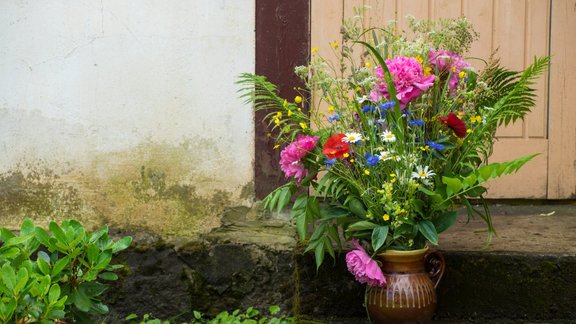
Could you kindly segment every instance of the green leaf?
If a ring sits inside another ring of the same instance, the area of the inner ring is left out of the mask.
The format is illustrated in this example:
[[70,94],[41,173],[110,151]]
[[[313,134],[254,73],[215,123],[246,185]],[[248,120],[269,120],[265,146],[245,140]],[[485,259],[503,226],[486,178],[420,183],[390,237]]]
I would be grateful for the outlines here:
[[20,254],[20,249],[17,247],[2,247],[4,248],[0,248],[0,257],[7,259],[12,259],[18,255]]
[[50,273],[50,267],[49,263],[45,261],[45,259],[39,256],[37,259],[37,262],[38,268],[44,276],[45,275],[49,275]]
[[112,258],[112,253],[109,251],[104,251],[102,252],[101,252],[98,258],[98,260],[95,266],[95,269],[104,269],[110,262]]
[[320,244],[316,247],[315,252],[315,259],[316,265],[317,271],[323,262],[325,253],[324,252],[324,244]]
[[70,257],[68,256],[66,256],[56,262],[52,270],[51,276],[54,277],[58,275],[69,263],[70,261]]
[[16,276],[16,280],[17,282],[13,289],[13,293],[17,296],[24,287],[25,287],[28,282],[29,277],[28,272],[24,267],[20,268]]
[[427,220],[421,220],[417,225],[419,232],[429,241],[434,245],[438,245],[438,235],[433,223]]
[[132,242],[132,237],[128,236],[126,236],[116,242],[114,244],[112,248],[112,252],[115,253],[124,250],[130,246]]
[[103,235],[108,234],[108,228],[109,227],[105,226],[103,227],[102,227],[98,230],[92,233],[89,238],[88,242],[90,243],[94,243],[98,241]]
[[447,186],[447,195],[448,197],[453,196],[453,195],[458,193],[462,188],[462,183],[458,178],[454,178],[443,176],[442,179],[442,183],[446,184]]
[[93,304],[91,310],[96,313],[102,315],[108,314],[109,310],[108,306],[102,303],[95,303],[97,304]]
[[113,281],[118,279],[118,275],[112,272],[104,272],[100,274],[99,273],[98,277],[104,280]]
[[139,317],[135,314],[131,314],[127,316],[126,315],[125,320],[127,320],[137,319]]
[[292,192],[290,187],[285,187],[279,192],[278,196],[277,207],[277,212],[280,213],[288,204],[292,195]]
[[51,251],[53,250],[52,244],[50,240],[50,235],[43,229],[39,227],[36,227],[34,231],[35,233],[35,237],[39,242],[45,246]]
[[358,199],[353,197],[350,197],[347,202],[347,206],[351,212],[361,218],[365,218],[367,213],[363,203]]
[[84,312],[88,312],[92,306],[94,304],[93,303],[83,291],[82,289],[78,289],[74,291],[72,295],[73,303],[78,309]]
[[193,313],[195,319],[198,320],[202,319],[202,315],[203,317],[202,313],[199,312],[194,310]]
[[269,307],[269,311],[270,315],[275,315],[280,312],[281,308],[280,307],[276,305],[273,305]]
[[50,287],[49,294],[49,300],[50,304],[55,304],[58,300],[60,296],[61,292],[61,290],[58,284],[54,284]]
[[12,246],[21,244],[25,243],[33,238],[34,236],[30,234],[27,235],[17,236],[11,238],[6,241],[5,246]]
[[15,237],[16,235],[9,230],[5,228],[0,228],[0,240],[5,242],[9,239]]
[[20,230],[20,235],[27,235],[34,234],[35,230],[35,227],[31,219],[29,218],[27,218],[22,222]]
[[373,251],[376,253],[384,244],[386,240],[388,234],[389,228],[386,224],[385,226],[379,226],[373,229],[372,234],[371,240]]
[[54,222],[50,222],[49,227],[49,229],[52,234],[56,239],[62,243],[67,244],[68,244],[69,241],[64,232],[58,224]]
[[359,221],[347,226],[349,227],[345,230],[348,231],[356,231],[371,230],[377,227],[378,227],[378,225],[369,221]]
[[450,227],[456,222],[458,214],[456,211],[449,211],[439,215],[433,222],[435,227],[438,234],[441,233]]
[[16,280],[16,274],[14,270],[10,265],[9,263],[5,263],[1,269],[0,268],[1,273],[1,277],[4,284],[8,289],[12,291],[16,285],[17,281]]

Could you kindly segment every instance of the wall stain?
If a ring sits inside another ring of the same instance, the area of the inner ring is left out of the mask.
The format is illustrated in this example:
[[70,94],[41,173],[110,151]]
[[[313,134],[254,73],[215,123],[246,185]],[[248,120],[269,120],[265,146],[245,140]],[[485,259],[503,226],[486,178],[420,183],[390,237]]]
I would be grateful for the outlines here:
[[154,232],[165,237],[195,237],[221,226],[221,219],[227,209],[246,206],[246,202],[253,200],[253,184],[249,183],[237,189],[222,187],[218,179],[211,181],[210,173],[195,170],[193,148],[189,145],[170,146],[156,143],[146,143],[128,151],[105,154],[96,157],[86,166],[74,166],[68,171],[56,174],[59,165],[53,167],[34,165],[19,166],[0,175],[0,223],[7,227],[18,228],[22,219],[27,216],[40,220],[39,224],[47,224],[50,220],[77,219],[85,223],[89,229],[104,225],[138,231]]

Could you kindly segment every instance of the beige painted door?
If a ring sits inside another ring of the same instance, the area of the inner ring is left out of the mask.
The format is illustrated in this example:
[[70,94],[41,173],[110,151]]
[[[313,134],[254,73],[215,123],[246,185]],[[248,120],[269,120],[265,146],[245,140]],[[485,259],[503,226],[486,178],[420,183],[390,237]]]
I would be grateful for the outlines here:
[[411,15],[419,19],[466,16],[472,21],[481,38],[471,49],[470,57],[486,58],[496,49],[503,65],[519,70],[530,64],[535,56],[552,55],[552,65],[549,73],[540,78],[537,84],[538,92],[537,106],[521,121],[499,130],[497,134],[498,139],[491,161],[502,161],[536,153],[541,154],[515,174],[490,183],[489,198],[552,199],[568,199],[576,197],[576,58],[576,0],[312,0],[311,37],[311,47],[318,47],[320,55],[328,55],[331,51],[329,43],[340,39],[339,28],[344,17],[352,17],[352,7],[366,5],[371,7],[365,14],[365,23],[370,26],[383,25],[390,20],[397,20],[399,29],[405,28],[405,15]]

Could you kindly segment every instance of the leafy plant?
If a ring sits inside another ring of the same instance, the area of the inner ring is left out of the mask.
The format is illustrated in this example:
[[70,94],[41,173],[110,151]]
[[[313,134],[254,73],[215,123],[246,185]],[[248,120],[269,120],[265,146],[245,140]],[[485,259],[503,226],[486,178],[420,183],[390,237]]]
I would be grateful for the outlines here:
[[[200,312],[196,311],[193,312],[194,318],[189,322],[181,322],[184,324],[262,324],[287,324],[294,323],[293,319],[282,315],[278,315],[280,311],[280,307],[273,305],[268,308],[269,315],[267,316],[254,307],[250,307],[243,312],[238,309],[232,312],[224,311],[221,312],[213,318],[208,318]],[[140,321],[136,314],[132,314],[126,317],[126,319],[135,324],[170,324],[171,322],[167,320],[154,319],[150,314],[145,314]]]
[[0,228],[0,270],[1,274],[0,287],[0,320],[5,323],[26,323],[31,322],[49,323],[71,317],[80,322],[90,322],[93,315],[108,313],[108,308],[101,299],[102,293],[108,288],[104,281],[112,281],[118,278],[116,272],[124,266],[110,263],[114,254],[127,248],[132,243],[132,238],[127,236],[115,241],[108,236],[108,227],[103,227],[92,233],[87,232],[81,224],[74,220],[63,221],[60,225],[51,221],[48,231],[34,225],[31,219],[23,220],[18,236],[5,228]]

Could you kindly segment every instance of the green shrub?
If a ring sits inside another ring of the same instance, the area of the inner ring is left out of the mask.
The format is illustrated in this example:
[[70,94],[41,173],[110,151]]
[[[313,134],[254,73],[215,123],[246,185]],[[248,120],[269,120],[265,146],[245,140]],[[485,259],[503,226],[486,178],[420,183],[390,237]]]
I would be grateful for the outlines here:
[[49,223],[49,232],[34,225],[30,219],[25,219],[21,225],[20,233],[16,235],[6,228],[0,228],[0,323],[53,323],[68,317],[82,323],[91,322],[92,315],[108,314],[108,308],[100,298],[108,286],[102,282],[118,279],[116,272],[124,266],[110,264],[113,254],[125,249],[131,244],[133,238],[126,236],[116,242],[108,237],[108,227],[103,227],[92,233],[88,233],[80,223],[74,220],[66,220],[60,225],[54,222]]

